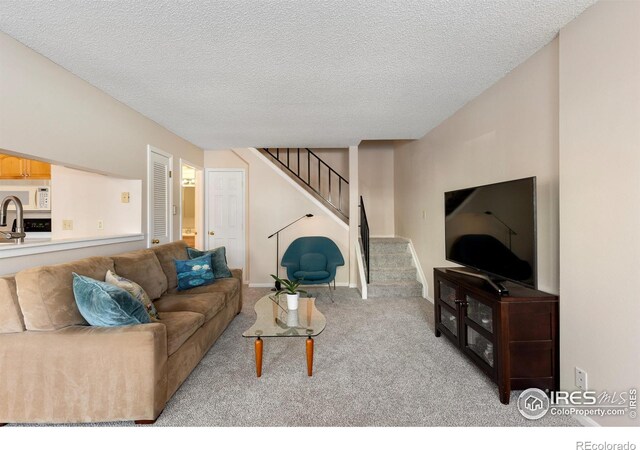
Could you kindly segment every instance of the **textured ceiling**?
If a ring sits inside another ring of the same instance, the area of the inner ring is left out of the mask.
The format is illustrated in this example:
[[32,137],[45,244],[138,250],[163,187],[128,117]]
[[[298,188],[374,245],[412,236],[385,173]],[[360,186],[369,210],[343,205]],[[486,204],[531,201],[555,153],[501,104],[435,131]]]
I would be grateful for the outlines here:
[[204,149],[250,146],[296,147],[339,147],[357,143],[363,139],[418,139],[554,38],[558,31],[595,0],[411,0],[401,1],[307,0],[221,1],[132,1],[0,0],[0,29],[119,100]]

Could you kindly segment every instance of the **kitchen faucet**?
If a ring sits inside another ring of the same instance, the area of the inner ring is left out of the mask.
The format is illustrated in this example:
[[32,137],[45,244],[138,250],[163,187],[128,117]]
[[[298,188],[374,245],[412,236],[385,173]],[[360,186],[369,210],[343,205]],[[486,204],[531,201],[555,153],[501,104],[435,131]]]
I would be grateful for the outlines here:
[[0,231],[0,235],[6,239],[13,240],[17,243],[23,243],[25,236],[24,229],[23,206],[19,198],[12,196],[7,196],[2,201],[0,207],[0,227],[7,226],[7,212],[9,203],[14,202],[16,209],[16,231]]

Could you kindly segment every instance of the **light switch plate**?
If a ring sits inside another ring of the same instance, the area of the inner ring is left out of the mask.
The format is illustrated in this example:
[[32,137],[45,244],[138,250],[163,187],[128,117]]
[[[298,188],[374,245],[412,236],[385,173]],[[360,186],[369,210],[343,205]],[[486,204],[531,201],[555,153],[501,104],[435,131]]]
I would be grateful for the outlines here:
[[63,220],[62,227],[63,230],[73,230],[73,221],[71,220]]
[[129,203],[130,201],[130,193],[128,192],[123,192],[121,195],[121,202],[124,203]]

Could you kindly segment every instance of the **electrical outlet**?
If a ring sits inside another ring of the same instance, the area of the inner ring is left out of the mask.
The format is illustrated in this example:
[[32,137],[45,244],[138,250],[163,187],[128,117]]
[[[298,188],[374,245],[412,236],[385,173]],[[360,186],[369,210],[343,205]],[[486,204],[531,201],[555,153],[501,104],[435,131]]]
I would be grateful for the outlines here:
[[98,220],[97,223],[97,229],[100,230],[104,230],[104,224],[103,220]]
[[121,202],[124,203],[129,203],[130,201],[130,193],[128,192],[125,192],[121,193]]
[[73,221],[71,220],[63,220],[62,227],[63,230],[73,230]]
[[584,391],[586,391],[588,386],[587,381],[587,372],[582,369],[575,367],[575,385],[579,388]]

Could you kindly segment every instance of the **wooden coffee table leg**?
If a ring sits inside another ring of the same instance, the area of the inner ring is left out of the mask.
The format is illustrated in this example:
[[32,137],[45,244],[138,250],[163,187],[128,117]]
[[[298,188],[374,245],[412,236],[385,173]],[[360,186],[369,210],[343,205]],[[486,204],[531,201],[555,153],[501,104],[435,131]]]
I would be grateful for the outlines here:
[[257,377],[261,377],[262,371],[262,364],[263,346],[263,342],[261,338],[257,336],[255,343],[255,357],[256,369]]
[[307,368],[307,372],[309,377],[313,376],[312,375],[313,365],[313,355],[314,343],[313,338],[309,337],[306,341],[306,348]]

